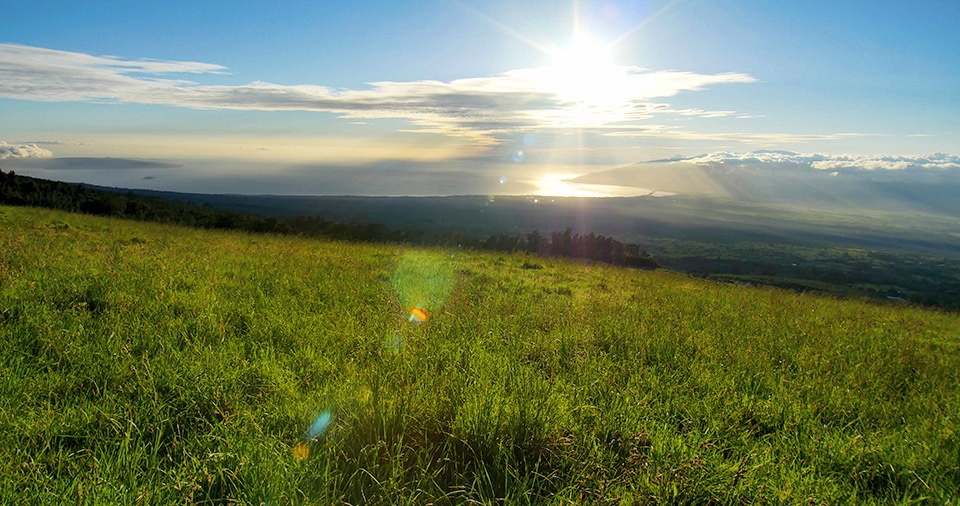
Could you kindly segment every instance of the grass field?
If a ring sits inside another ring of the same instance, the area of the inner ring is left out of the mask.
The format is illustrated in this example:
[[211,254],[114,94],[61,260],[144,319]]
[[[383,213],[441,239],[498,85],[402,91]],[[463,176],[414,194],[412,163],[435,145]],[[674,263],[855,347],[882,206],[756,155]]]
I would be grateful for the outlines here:
[[[960,480],[960,321],[958,314],[701,281],[663,271],[647,272],[514,255],[353,244],[188,229],[22,208],[0,208],[0,503],[391,504],[461,503],[548,504],[597,503],[844,504],[955,504]],[[423,309],[427,321],[411,321],[410,308]]]

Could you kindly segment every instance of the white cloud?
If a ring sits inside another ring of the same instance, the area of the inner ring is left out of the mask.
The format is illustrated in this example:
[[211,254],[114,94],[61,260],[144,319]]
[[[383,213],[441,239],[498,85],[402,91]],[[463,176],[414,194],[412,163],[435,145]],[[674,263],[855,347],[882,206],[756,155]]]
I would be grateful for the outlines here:
[[762,150],[746,153],[720,151],[698,156],[684,161],[701,165],[758,165],[783,164],[806,165],[826,159],[825,155],[817,154],[802,154],[786,151],[771,151]]
[[41,148],[35,144],[9,144],[0,140],[0,159],[17,158],[49,158],[53,156],[53,153],[47,149]]
[[133,60],[10,44],[0,44],[0,97],[40,101],[98,101],[168,105],[198,109],[289,110],[328,112],[353,120],[396,118],[408,120],[415,128],[409,131],[440,133],[444,135],[469,138],[481,144],[496,143],[507,134],[532,128],[609,128],[613,133],[619,129],[610,125],[623,125],[625,130],[637,131],[635,122],[657,115],[676,114],[711,118],[737,115],[734,111],[671,110],[669,104],[649,102],[720,84],[757,82],[752,76],[740,73],[704,74],[675,71],[654,71],[632,66],[612,67],[606,76],[585,86],[570,88],[551,66],[513,70],[495,76],[461,79],[450,81],[374,82],[366,89],[338,89],[313,85],[280,85],[262,82],[231,86],[203,85],[192,81],[162,77],[171,74],[196,74],[223,73],[227,70],[219,65],[196,62]]
[[814,153],[804,154],[785,151],[757,151],[746,153],[720,151],[687,159],[684,162],[707,166],[774,167],[782,167],[786,165],[801,167],[828,172],[832,175],[847,171],[930,171],[960,170],[960,156],[938,153],[910,156],[882,155],[862,155],[848,154],[834,155]]
[[900,170],[905,171],[928,170],[960,170],[960,156],[937,153],[918,156],[866,155],[843,155],[833,156],[828,159],[813,163],[811,167],[821,170],[832,171],[856,169],[873,170]]

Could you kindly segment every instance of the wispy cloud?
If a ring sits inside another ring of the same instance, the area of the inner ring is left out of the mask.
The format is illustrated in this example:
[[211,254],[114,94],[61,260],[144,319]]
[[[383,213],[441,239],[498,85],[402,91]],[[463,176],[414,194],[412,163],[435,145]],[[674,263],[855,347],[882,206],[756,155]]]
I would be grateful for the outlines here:
[[53,156],[53,153],[47,149],[41,148],[34,143],[24,144],[10,144],[0,140],[0,159],[17,158],[49,158]]
[[0,44],[0,57],[5,67],[14,61],[28,68],[61,69],[65,71],[72,69],[100,70],[109,73],[145,73],[152,74],[175,73],[224,73],[226,68],[220,65],[196,62],[178,61],[166,61],[146,59],[136,60],[127,60],[113,56],[95,56],[82,53],[64,51],[14,44]]
[[39,101],[96,101],[169,105],[197,109],[225,109],[270,111],[289,110],[328,112],[353,120],[400,118],[412,123],[411,131],[436,133],[470,139],[479,144],[495,144],[506,135],[527,129],[606,128],[611,132],[644,132],[636,123],[658,115],[681,115],[707,118],[743,115],[734,111],[673,110],[668,104],[652,101],[672,97],[682,92],[700,91],[714,85],[757,82],[753,76],[741,73],[704,74],[676,71],[658,71],[630,66],[612,67],[602,80],[586,83],[593,88],[586,97],[581,90],[572,90],[554,67],[543,67],[513,70],[493,76],[448,81],[372,82],[367,89],[340,89],[315,85],[282,85],[260,82],[231,86],[202,84],[182,77],[226,72],[227,68],[215,64],[181,61],[131,60],[11,44],[0,44],[0,97]]
[[40,146],[87,146],[91,145],[90,143],[82,142],[63,141],[57,140],[28,140],[26,141],[20,141],[19,144],[34,144]]
[[[691,141],[734,142],[757,147],[770,147],[785,144],[789,144],[836,140],[863,137],[877,137],[883,135],[868,133],[846,133],[812,134],[737,132],[698,132],[681,129],[680,127],[663,125],[645,125],[641,128],[622,128],[606,135],[621,137],[644,137]],[[708,112],[702,113],[696,110],[676,111],[680,114],[704,117],[722,117]],[[726,116],[742,117],[740,115],[730,114]],[[730,111],[720,111],[716,114],[722,113]]]
[[748,118],[751,116],[738,113],[735,111],[707,111],[699,109],[685,109],[676,111],[679,114],[683,116],[691,116],[707,118],[735,117],[740,118]]
[[165,169],[180,168],[182,164],[155,160],[149,160],[122,158],[63,157],[54,158],[45,156],[19,160],[13,166],[18,167],[47,170],[62,171],[122,171],[142,169]]

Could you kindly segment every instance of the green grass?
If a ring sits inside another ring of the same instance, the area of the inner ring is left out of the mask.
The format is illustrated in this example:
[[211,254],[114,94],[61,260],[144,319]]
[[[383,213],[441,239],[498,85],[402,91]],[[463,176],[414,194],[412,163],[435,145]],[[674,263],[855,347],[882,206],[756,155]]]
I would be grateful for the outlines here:
[[[783,504],[953,504],[960,484],[960,322],[958,314],[699,281],[663,271],[647,272],[511,255],[330,242],[185,229],[22,208],[0,208],[0,503],[219,504],[229,503],[482,504],[662,503]],[[305,435],[321,412],[333,420],[315,439]],[[430,318],[419,325],[408,320],[410,306],[422,307]]]

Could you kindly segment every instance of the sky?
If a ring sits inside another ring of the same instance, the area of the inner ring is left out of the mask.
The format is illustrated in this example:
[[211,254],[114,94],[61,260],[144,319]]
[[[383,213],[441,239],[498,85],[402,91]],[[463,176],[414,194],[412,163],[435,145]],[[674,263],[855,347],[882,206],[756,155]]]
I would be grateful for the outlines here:
[[40,177],[113,186],[216,193],[419,195],[505,193],[580,194],[557,181],[648,160],[761,151],[782,151],[834,160],[944,160],[960,153],[960,4],[955,1],[796,1],[723,0],[477,1],[456,0],[340,2],[290,1],[36,2],[2,2],[6,21],[0,35],[0,167]]

